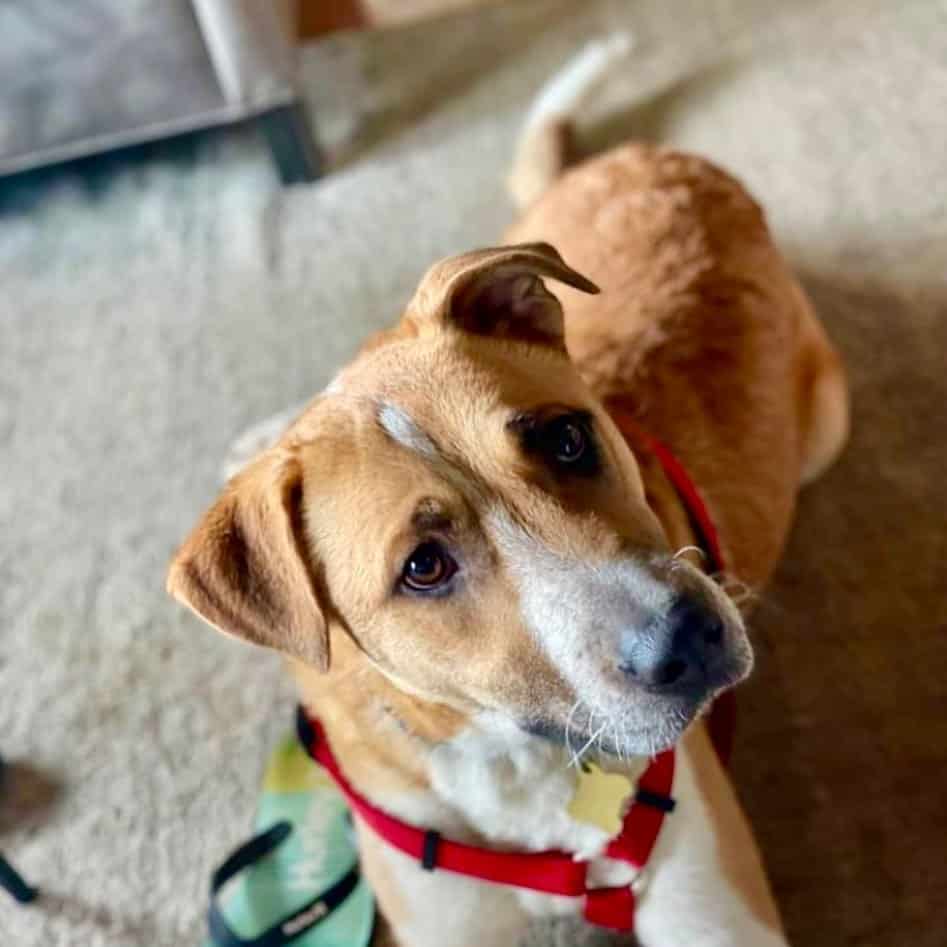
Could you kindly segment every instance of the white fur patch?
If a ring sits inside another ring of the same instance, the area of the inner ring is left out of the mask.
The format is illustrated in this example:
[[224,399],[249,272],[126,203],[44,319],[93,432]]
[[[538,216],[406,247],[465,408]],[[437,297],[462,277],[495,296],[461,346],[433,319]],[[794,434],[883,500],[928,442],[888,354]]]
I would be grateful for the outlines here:
[[[400,794],[383,799],[384,807],[415,824],[434,825],[447,836],[460,841],[484,840],[498,850],[535,851],[555,849],[573,852],[577,858],[590,861],[590,880],[597,885],[629,884],[636,875],[634,867],[600,856],[609,837],[601,828],[574,820],[567,811],[576,788],[577,774],[564,747],[522,731],[512,720],[496,713],[483,712],[458,736],[433,748],[426,761],[432,792],[423,794]],[[473,895],[483,914],[471,922],[477,933],[468,941],[452,922],[450,935],[438,924],[439,913],[421,910],[404,933],[406,942],[431,945],[449,943],[455,931],[459,943],[504,944],[508,941],[493,941],[488,934],[496,924],[506,930],[512,918],[521,932],[528,917],[579,916],[583,904],[580,898],[552,896],[518,889],[473,885],[466,889],[457,885],[457,879],[445,874],[418,872],[416,863],[409,864],[389,850],[388,857],[399,866],[399,878],[411,877],[411,896],[431,904],[421,892],[426,890],[435,903],[442,903],[440,895]],[[644,760],[627,764],[632,780],[644,766]]]
[[585,859],[599,853],[608,837],[601,828],[573,820],[567,810],[576,788],[577,774],[564,747],[526,733],[511,720],[494,713],[483,713],[476,718],[470,727],[453,739],[434,748],[429,757],[429,770],[434,792],[464,813],[466,819],[492,842],[521,845],[526,839],[530,849],[564,848]]
[[[431,792],[388,796],[377,800],[387,809],[416,824],[435,827],[457,841],[484,838],[497,850],[536,851],[551,848],[573,850],[590,859],[589,880],[594,887],[627,884],[635,878],[635,870],[626,864],[597,856],[607,840],[601,829],[571,821],[566,810],[575,785],[575,774],[562,748],[522,732],[512,722],[493,714],[482,714],[468,729],[430,754],[428,764]],[[636,934],[641,944],[654,947],[786,947],[782,935],[761,925],[727,881],[707,804],[700,793],[687,749],[680,749],[673,791],[677,806],[664,825],[637,889]],[[382,844],[383,857],[398,880],[398,897],[407,908],[396,932],[413,947],[506,947],[519,941],[531,918],[581,915],[583,899],[552,896],[468,880],[446,872],[425,872],[415,861]],[[629,763],[630,775],[637,775],[646,761]],[[450,905],[450,924],[444,924],[445,915],[438,905]]]
[[379,408],[377,417],[379,423],[385,432],[401,445],[416,453],[428,458],[437,459],[439,455],[436,445],[405,410],[396,404],[385,402]]
[[621,751],[647,754],[668,745],[654,707],[647,701],[636,700],[629,692],[624,673],[619,668],[623,636],[649,634],[648,629],[670,609],[676,594],[667,584],[657,580],[643,564],[627,557],[594,563],[579,557],[566,557],[551,550],[517,524],[500,508],[490,513],[491,530],[517,586],[523,620],[556,669],[571,686],[577,697],[576,731],[611,742]]

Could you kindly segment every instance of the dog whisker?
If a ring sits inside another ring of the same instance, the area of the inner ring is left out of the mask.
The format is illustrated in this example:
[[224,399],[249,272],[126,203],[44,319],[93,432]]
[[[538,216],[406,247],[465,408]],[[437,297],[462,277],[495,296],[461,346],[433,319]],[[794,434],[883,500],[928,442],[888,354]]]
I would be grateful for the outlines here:
[[678,560],[689,552],[694,552],[698,554],[702,561],[706,562],[707,558],[707,554],[703,549],[696,545],[691,544],[683,546],[679,549],[671,556],[672,562]]
[[745,606],[754,608],[761,604],[765,604],[759,592],[738,578],[726,572],[718,572],[711,576],[739,610],[743,611]]
[[571,757],[573,754],[573,748],[571,742],[571,730],[573,718],[577,710],[582,706],[583,702],[580,697],[573,705],[567,717],[565,729],[565,742],[567,751]]
[[617,722],[613,722],[612,727],[613,735],[613,739],[617,756],[618,756],[619,760],[624,760],[624,753],[622,747],[622,741],[619,728]]
[[[588,742],[580,749],[576,752],[570,747],[570,758],[567,764],[567,768],[572,768],[580,763],[582,757],[588,748],[590,742],[594,741],[594,735],[592,740]],[[585,732],[591,732],[592,728],[592,724],[595,716],[595,712],[591,706],[583,703],[588,715],[588,719]]]
[[607,721],[592,735],[576,756],[574,756],[570,765],[575,766],[579,765],[583,757],[590,748],[595,744],[607,727]]

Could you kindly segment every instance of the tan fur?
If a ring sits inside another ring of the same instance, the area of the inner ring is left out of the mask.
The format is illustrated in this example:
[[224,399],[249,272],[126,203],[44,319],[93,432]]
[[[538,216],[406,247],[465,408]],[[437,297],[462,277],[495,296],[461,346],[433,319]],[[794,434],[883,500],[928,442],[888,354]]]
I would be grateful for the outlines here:
[[168,589],[219,630],[298,656],[323,670],[329,666],[327,630],[313,576],[300,543],[298,525],[301,470],[296,458],[287,452],[273,451],[235,478],[201,525],[179,552],[168,574]]
[[[369,797],[399,812],[410,812],[414,793],[430,794],[429,753],[466,733],[485,710],[521,719],[562,719],[578,697],[574,686],[527,628],[522,591],[494,520],[497,510],[539,545],[572,562],[606,563],[632,549],[655,583],[694,595],[720,611],[735,642],[743,630],[714,585],[669,555],[693,540],[686,511],[652,456],[629,447],[609,419],[608,407],[620,407],[672,447],[699,485],[718,527],[731,573],[755,587],[768,578],[784,545],[800,481],[821,471],[845,441],[847,410],[842,370],[803,294],[770,241],[761,211],[736,181],[699,158],[630,145],[580,167],[563,177],[506,236],[522,246],[484,251],[443,262],[430,270],[397,327],[377,336],[269,450],[231,484],[179,552],[168,579],[171,592],[216,626],[291,653],[303,701],[320,715],[348,777]],[[510,438],[510,411],[551,405],[589,411],[601,437],[607,475],[578,483],[558,481]],[[752,840],[723,775],[701,737],[690,737],[687,750],[715,825],[723,871],[749,912],[769,929],[779,925]],[[465,580],[476,585],[475,600],[458,595],[431,604],[393,593],[400,565],[416,544],[442,528],[464,553]],[[413,921],[407,881],[388,867],[384,848],[364,839],[366,866],[389,920],[404,931]],[[445,832],[477,839],[479,828],[438,802],[425,816]],[[417,425],[416,443],[405,445],[383,427],[386,405]],[[570,284],[551,296],[540,276]]]
[[570,171],[506,233],[510,241],[545,239],[556,245],[564,257],[604,289],[594,303],[566,289],[561,295],[568,314],[566,344],[583,378],[598,398],[631,409],[645,428],[670,443],[701,488],[722,535],[731,570],[745,582],[756,587],[766,581],[783,547],[803,471],[814,472],[837,454],[847,435],[847,399],[840,363],[816,321],[804,295],[772,243],[761,210],[738,182],[702,159],[650,146],[628,145]]

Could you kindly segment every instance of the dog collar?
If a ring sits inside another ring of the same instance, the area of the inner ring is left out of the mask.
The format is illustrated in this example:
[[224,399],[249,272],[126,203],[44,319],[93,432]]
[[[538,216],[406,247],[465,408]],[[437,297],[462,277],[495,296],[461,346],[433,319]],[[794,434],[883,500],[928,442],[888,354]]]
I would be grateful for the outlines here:
[[[589,888],[587,878],[588,862],[577,861],[570,853],[555,850],[532,853],[501,852],[444,839],[438,832],[413,826],[398,819],[371,803],[354,788],[342,771],[332,751],[321,723],[299,706],[297,710],[297,735],[306,752],[329,773],[340,791],[358,815],[382,840],[415,860],[427,871],[443,870],[488,882],[554,895],[583,898],[584,917],[590,924],[621,931],[633,931],[636,898],[634,885]],[[671,794],[675,768],[675,754],[672,748],[656,756],[639,779],[634,798],[623,819],[620,830],[606,845],[605,856],[636,866],[639,878],[656,844],[664,819],[676,806]],[[724,560],[717,530],[696,485],[668,446],[642,429],[623,409],[612,409],[611,416],[628,442],[644,448],[657,459],[685,508],[713,572],[724,572]],[[736,707],[730,690],[716,699],[708,719],[711,740],[723,764],[727,763],[731,754]]]

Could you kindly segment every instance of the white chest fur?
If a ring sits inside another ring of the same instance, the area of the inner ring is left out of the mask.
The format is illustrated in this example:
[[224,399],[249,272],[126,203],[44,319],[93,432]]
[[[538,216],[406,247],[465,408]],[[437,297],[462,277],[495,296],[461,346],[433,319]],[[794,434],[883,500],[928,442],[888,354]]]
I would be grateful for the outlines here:
[[[457,811],[479,834],[498,846],[530,851],[557,849],[573,852],[579,860],[593,861],[603,850],[609,837],[600,827],[575,820],[568,811],[575,793],[579,776],[578,764],[564,747],[525,733],[513,724],[496,718],[482,720],[453,740],[436,748],[430,755],[429,771],[433,789],[437,796]],[[634,777],[643,766],[629,762],[629,776]],[[633,873],[621,865],[629,881]]]
[[[628,884],[636,873],[631,867],[600,856],[608,839],[602,829],[573,820],[567,811],[576,787],[577,772],[563,748],[491,719],[432,751],[429,764],[432,792],[379,799],[379,803],[411,822],[433,827],[458,840],[483,839],[499,850],[536,851],[551,848],[573,851],[590,863],[590,880],[594,885]],[[683,747],[679,751],[674,793],[679,806],[665,824],[643,879],[636,918],[636,936],[643,947],[725,947],[779,947],[786,943],[780,933],[760,923],[731,885],[723,868],[714,820],[699,790],[689,755]],[[424,872],[415,862],[382,844],[376,849],[395,881],[401,909],[394,929],[404,947],[514,947],[540,919],[582,914],[581,899],[556,897],[492,885],[443,872]],[[633,777],[644,764],[628,764]]]

